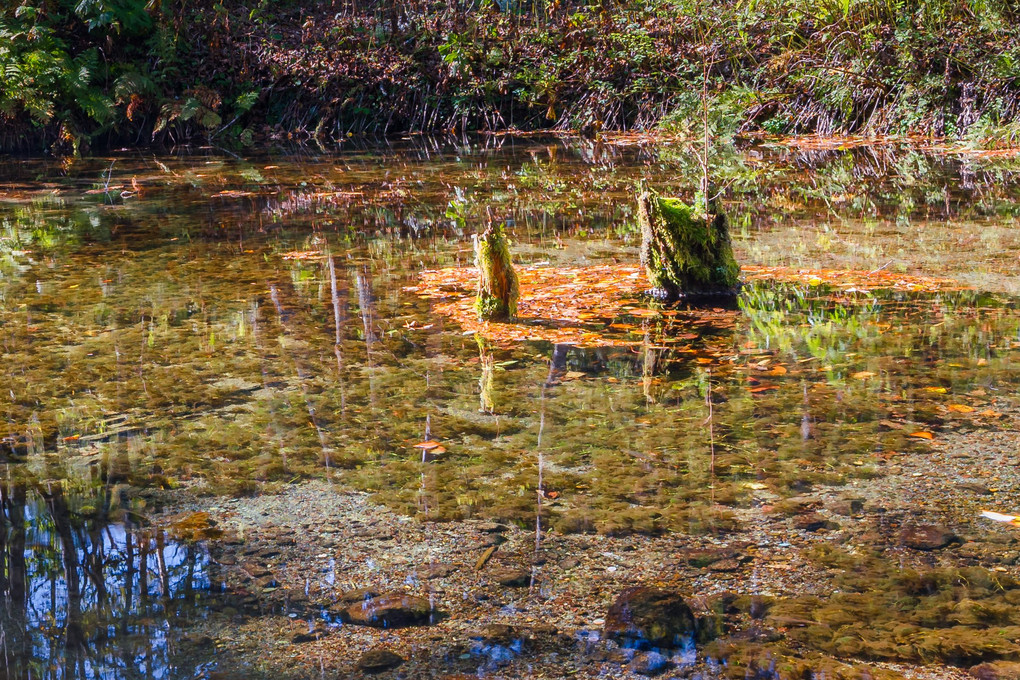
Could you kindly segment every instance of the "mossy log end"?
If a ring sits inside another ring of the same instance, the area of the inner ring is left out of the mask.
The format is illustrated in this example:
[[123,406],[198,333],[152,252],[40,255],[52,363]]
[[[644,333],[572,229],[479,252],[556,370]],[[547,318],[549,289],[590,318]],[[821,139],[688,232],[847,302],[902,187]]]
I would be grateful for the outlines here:
[[479,273],[476,307],[480,319],[487,321],[504,321],[512,319],[516,316],[519,287],[518,277],[512,265],[508,241],[503,225],[494,226],[490,224],[482,234],[474,236],[475,263]]
[[737,294],[739,287],[739,267],[734,257],[730,241],[726,217],[710,203],[707,215],[700,215],[696,209],[677,199],[665,198],[644,190],[638,197],[638,219],[642,234],[641,262],[652,285],[651,295],[664,301],[693,300],[703,297],[731,297]]

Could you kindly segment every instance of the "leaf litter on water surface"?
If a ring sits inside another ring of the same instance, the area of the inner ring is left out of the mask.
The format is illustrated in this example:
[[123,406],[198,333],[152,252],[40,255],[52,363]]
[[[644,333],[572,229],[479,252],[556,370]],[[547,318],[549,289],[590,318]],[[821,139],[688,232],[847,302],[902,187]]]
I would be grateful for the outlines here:
[[[641,345],[645,340],[618,336],[606,331],[628,331],[630,335],[655,334],[657,325],[677,317],[677,310],[653,310],[640,301],[650,285],[641,266],[636,265],[595,265],[584,267],[517,267],[520,289],[517,321],[512,323],[479,322],[474,304],[478,272],[474,267],[458,267],[422,271],[419,284],[405,289],[425,298],[435,300],[433,311],[451,318],[461,325],[466,336],[475,333],[495,343],[507,345],[536,340],[587,347]],[[815,285],[823,284],[846,291],[866,292],[867,288],[927,292],[962,289],[957,282],[947,279],[904,275],[886,271],[818,270],[783,267],[743,266],[742,275],[747,281],[774,281]],[[721,309],[683,310],[683,322],[715,327],[731,326],[735,323],[733,311]],[[861,379],[875,375],[866,371],[853,375]],[[618,321],[619,316],[641,322]],[[722,349],[714,359],[721,359]]]
[[977,410],[975,408],[967,405],[959,404],[951,404],[947,406],[948,410],[952,412],[965,414],[974,412]]

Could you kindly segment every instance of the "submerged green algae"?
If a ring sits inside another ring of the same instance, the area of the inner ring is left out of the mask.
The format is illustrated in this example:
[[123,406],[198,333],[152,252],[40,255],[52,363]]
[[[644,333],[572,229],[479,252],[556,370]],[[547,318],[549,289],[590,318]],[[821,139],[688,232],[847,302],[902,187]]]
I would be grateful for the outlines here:
[[[735,526],[733,511],[813,487],[880,475],[890,455],[924,451],[925,440],[910,435],[950,426],[989,427],[992,388],[1015,384],[1013,299],[964,293],[925,294],[842,292],[807,286],[751,284],[732,308],[705,318],[676,311],[592,321],[623,340],[643,339],[643,349],[558,350],[538,344],[485,351],[400,288],[414,281],[417,267],[467,264],[465,226],[482,215],[475,193],[516,206],[515,236],[523,259],[636,257],[629,188],[634,166],[539,160],[553,151],[540,145],[512,158],[516,172],[488,165],[351,152],[336,161],[236,162],[217,157],[115,165],[112,178],[83,162],[46,192],[25,181],[24,198],[6,204],[1,316],[10,397],[0,401],[9,460],[28,471],[46,459],[73,476],[104,456],[126,456],[133,484],[194,484],[216,493],[250,493],[309,476],[324,476],[374,492],[381,502],[433,520],[482,515],[531,522],[541,457],[548,526],[566,531],[637,532],[724,532]],[[738,251],[764,247],[786,218],[762,227],[738,215]],[[601,177],[598,193],[581,193],[573,183],[543,181],[572,173]],[[447,450],[424,462],[414,445],[429,433]],[[886,179],[869,195],[872,207],[886,206],[891,197]],[[867,222],[855,237],[881,245],[885,237]],[[846,183],[839,157],[817,173]],[[797,193],[799,220],[810,213],[811,192]],[[756,191],[776,196],[790,187],[765,182]],[[566,229],[564,216],[581,214],[586,221]],[[459,220],[448,219],[450,201],[460,201]],[[554,355],[566,362],[558,374],[548,369]],[[974,416],[947,410],[964,401]],[[999,213],[1010,204],[999,187]],[[465,183],[450,196],[449,178]]]
[[[882,476],[904,456],[924,458],[929,435],[997,428],[996,404],[1016,398],[1017,299],[968,291],[917,294],[761,283],[747,286],[735,306],[697,315],[681,308],[648,314],[636,300],[619,317],[591,319],[598,332],[640,345],[590,350],[529,342],[510,349],[483,347],[404,290],[420,268],[470,264],[469,234],[489,201],[507,205],[518,258],[527,264],[638,259],[630,186],[650,162],[682,171],[682,152],[668,149],[636,153],[530,145],[519,152],[491,150],[352,152],[338,157],[242,160],[213,157],[118,160],[108,181],[109,160],[73,166],[56,182],[18,178],[0,206],[0,339],[5,352],[1,466],[7,478],[41,489],[59,482],[87,498],[73,510],[100,523],[145,518],[145,488],[189,488],[214,495],[270,493],[292,482],[316,477],[369,492],[377,502],[426,520],[490,517],[561,532],[726,534],[771,505],[777,517],[798,511],[805,491]],[[946,168],[931,160],[921,174],[884,176],[864,158],[835,154],[829,161],[785,157],[741,177],[731,209],[738,256],[762,264],[849,266],[948,274],[1011,291],[1016,206],[1015,169],[989,166],[971,190],[946,189]],[[860,659],[960,663],[1014,656],[1013,586],[988,587],[995,573],[917,569],[915,576],[893,574],[898,560],[885,554],[861,564],[822,555],[817,561],[830,570],[862,571],[859,581],[831,580],[843,592],[833,606],[808,594],[774,601],[766,624],[815,621],[785,630],[783,640],[720,640],[714,650],[736,672],[772,664],[793,674],[822,670],[834,677],[861,676]],[[464,201],[463,225],[445,217],[453,200]],[[428,438],[445,450],[415,448]]]

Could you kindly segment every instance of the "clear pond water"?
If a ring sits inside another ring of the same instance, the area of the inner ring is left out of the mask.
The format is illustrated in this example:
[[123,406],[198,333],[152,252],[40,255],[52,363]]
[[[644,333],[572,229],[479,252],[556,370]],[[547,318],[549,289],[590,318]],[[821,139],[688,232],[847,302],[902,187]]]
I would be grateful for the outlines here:
[[[208,149],[165,155],[128,154],[72,161],[8,158],[0,166],[0,338],[5,376],[0,394],[0,656],[9,678],[162,678],[203,676],[216,653],[212,642],[182,634],[189,621],[252,607],[244,596],[225,594],[206,542],[148,523],[180,487],[231,496],[276,491],[310,477],[373,493],[374,501],[422,520],[492,519],[548,528],[561,533],[726,535],[763,491],[778,500],[813,488],[875,478],[893,456],[920,455],[945,430],[993,428],[1003,403],[1013,403],[1020,378],[1017,258],[1020,186],[1016,161],[945,157],[904,148],[801,151],[761,146],[718,158],[738,261],[772,266],[882,270],[958,279],[963,289],[920,293],[767,282],[748,283],[735,306],[696,313],[679,310],[604,319],[606,335],[640,343],[590,349],[536,342],[500,348],[478,341],[410,291],[422,269],[471,265],[470,237],[490,215],[509,224],[518,263],[557,266],[635,262],[634,186],[642,176],[669,193],[692,185],[696,164],[684,148],[505,138],[458,143],[411,140],[321,154],[303,150],[242,158]],[[442,444],[442,454],[414,448],[427,437]]]

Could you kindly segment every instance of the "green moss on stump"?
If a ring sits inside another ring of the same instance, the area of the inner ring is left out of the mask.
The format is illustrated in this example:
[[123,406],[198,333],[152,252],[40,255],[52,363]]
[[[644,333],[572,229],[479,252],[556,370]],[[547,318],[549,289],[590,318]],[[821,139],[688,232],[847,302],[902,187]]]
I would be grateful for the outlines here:
[[733,255],[725,215],[716,211],[710,202],[706,216],[678,199],[665,198],[644,190],[638,197],[638,219],[642,234],[641,261],[645,268],[655,297],[670,300],[708,296],[734,296],[738,289],[739,267]]
[[490,321],[504,321],[513,319],[516,315],[519,292],[519,281],[511,261],[509,243],[502,225],[494,226],[490,225],[483,233],[474,237],[475,263],[479,271],[479,276],[476,309],[481,320]]

